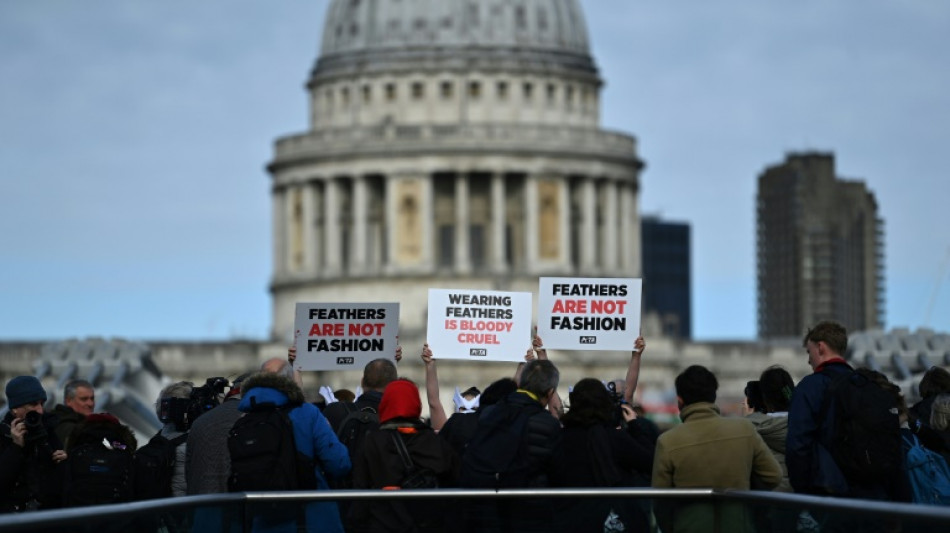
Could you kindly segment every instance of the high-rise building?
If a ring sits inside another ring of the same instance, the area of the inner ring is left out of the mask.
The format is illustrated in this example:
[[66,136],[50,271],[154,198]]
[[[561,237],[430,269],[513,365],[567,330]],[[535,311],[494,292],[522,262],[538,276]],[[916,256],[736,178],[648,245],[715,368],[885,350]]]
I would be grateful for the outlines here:
[[643,309],[645,313],[653,313],[657,315],[662,332],[665,336],[683,339],[691,339],[690,224],[665,221],[655,217],[641,217],[641,235],[643,282]]
[[879,217],[875,197],[862,182],[840,179],[835,175],[834,154],[809,152],[788,155],[784,163],[767,168],[758,178],[757,219],[758,332],[761,338],[800,337],[819,320],[836,320],[852,331],[880,329],[884,326],[883,268],[884,264],[883,222]]
[[634,137],[599,128],[601,78],[590,52],[586,27],[578,0],[450,0],[361,2],[334,0],[327,9],[320,52],[307,83],[310,107],[308,131],[278,139],[269,170],[272,176],[274,270],[271,282],[274,339],[290,340],[295,301],[400,301],[400,341],[415,342],[424,334],[428,287],[537,291],[538,276],[640,276],[640,236],[637,203],[640,168]]

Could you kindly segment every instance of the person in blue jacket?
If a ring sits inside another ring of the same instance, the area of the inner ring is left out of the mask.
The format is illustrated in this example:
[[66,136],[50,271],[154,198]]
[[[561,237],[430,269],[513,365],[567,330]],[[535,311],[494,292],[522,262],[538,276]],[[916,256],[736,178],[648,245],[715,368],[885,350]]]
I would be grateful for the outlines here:
[[[329,484],[324,474],[336,478],[348,474],[351,469],[351,462],[346,447],[341,444],[326,419],[316,406],[306,401],[299,386],[282,372],[268,372],[266,366],[264,371],[253,375],[246,380],[242,387],[243,395],[238,410],[249,413],[252,404],[272,403],[279,407],[289,405],[296,406],[288,413],[294,429],[295,443],[298,451],[314,460],[317,483],[317,490],[329,490]],[[312,502],[305,505],[304,513],[307,532],[344,532],[337,502]],[[297,532],[297,513],[291,511],[285,520],[279,522],[258,520],[263,517],[255,517],[254,531],[281,532]]]

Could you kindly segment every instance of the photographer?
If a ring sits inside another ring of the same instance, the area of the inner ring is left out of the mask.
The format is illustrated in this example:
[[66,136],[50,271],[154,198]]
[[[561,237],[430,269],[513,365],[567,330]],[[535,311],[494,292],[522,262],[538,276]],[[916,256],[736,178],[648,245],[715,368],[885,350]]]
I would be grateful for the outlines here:
[[46,392],[37,378],[30,376],[18,376],[7,383],[5,390],[9,411],[0,424],[0,513],[19,512],[60,507],[63,487],[63,463],[67,456],[53,430],[55,426],[55,416],[44,414],[43,405],[47,398]]
[[[170,441],[185,435],[190,428],[191,421],[188,416],[189,409],[191,402],[193,386],[193,382],[181,381],[169,385],[162,390],[156,404],[156,412],[163,425],[159,434]],[[174,468],[171,478],[171,496],[185,496],[187,491],[185,471],[187,448],[187,443],[183,441],[176,447]]]

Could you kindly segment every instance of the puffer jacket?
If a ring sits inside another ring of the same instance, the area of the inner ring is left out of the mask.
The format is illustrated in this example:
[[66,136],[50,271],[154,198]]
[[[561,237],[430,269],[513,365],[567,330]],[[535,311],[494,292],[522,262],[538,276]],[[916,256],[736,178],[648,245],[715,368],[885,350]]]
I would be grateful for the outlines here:
[[779,492],[793,492],[788,479],[788,472],[785,460],[785,454],[786,436],[788,428],[788,416],[786,411],[782,413],[771,413],[761,417],[748,417],[780,465],[783,473],[782,481],[773,490]]
[[[305,401],[302,390],[291,380],[275,374],[261,373],[252,376],[243,383],[239,411],[250,412],[252,405],[270,403],[278,407],[295,406],[288,415],[292,423],[297,451],[314,460],[314,469],[317,481],[317,490],[328,490],[329,486],[324,474],[335,477],[342,477],[350,472],[351,462],[346,448],[339,440],[326,419],[316,406]],[[306,503],[305,508],[306,532],[343,532],[343,527],[337,503],[332,501]],[[255,522],[254,531],[283,532],[297,532],[295,516],[278,519],[260,516]]]

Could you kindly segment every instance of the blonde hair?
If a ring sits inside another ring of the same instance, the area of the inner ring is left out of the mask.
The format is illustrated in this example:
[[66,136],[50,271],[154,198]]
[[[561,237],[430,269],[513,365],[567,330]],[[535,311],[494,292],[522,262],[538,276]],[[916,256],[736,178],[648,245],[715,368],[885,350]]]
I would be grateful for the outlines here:
[[930,424],[933,429],[942,431],[947,430],[950,425],[950,394],[946,393],[941,393],[936,396],[932,405],[932,408]]

